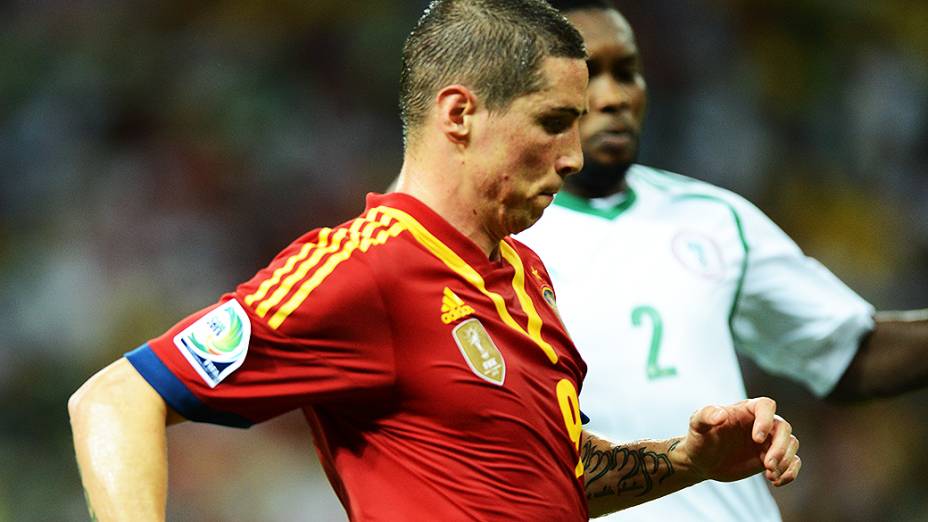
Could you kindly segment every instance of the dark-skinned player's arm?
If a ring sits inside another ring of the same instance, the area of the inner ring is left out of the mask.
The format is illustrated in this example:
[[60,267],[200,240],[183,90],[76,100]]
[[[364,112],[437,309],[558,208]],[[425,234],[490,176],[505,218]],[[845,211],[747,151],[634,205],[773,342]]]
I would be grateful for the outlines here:
[[706,480],[729,482],[742,479],[760,472],[775,486],[787,485],[797,477],[802,464],[797,454],[799,442],[792,434],[790,424],[775,414],[776,403],[768,398],[755,398],[727,406],[706,406],[692,415],[686,436],[665,440],[647,440],[617,445],[584,431],[581,437],[580,457],[583,464],[586,493],[591,516],[596,517],[652,500]]
[[121,358],[97,373],[72,395],[68,404],[76,456],[92,521],[165,521],[167,486],[167,467],[166,426],[185,419],[169,408],[161,397],[145,380],[125,358]]
[[875,326],[873,331],[863,337],[857,353],[840,380],[828,397],[839,401],[850,401],[898,395],[928,385],[928,309],[902,312],[878,312],[875,316]]

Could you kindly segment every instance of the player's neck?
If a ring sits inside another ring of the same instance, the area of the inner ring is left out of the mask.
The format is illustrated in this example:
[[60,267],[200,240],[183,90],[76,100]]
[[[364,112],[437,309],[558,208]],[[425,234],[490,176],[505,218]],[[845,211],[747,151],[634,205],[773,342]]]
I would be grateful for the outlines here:
[[570,176],[566,178],[563,190],[573,195],[587,199],[603,198],[627,191],[626,174],[631,165],[615,166],[608,166],[588,161],[581,172]]
[[476,195],[462,183],[462,178],[451,176],[447,178],[434,175],[435,171],[424,171],[422,166],[417,162],[405,162],[396,183],[395,192],[404,193],[416,198],[445,220],[459,232],[472,241],[485,253],[490,260],[495,260],[498,256],[498,244],[501,239],[494,236],[485,225],[477,209],[482,207],[475,201]]

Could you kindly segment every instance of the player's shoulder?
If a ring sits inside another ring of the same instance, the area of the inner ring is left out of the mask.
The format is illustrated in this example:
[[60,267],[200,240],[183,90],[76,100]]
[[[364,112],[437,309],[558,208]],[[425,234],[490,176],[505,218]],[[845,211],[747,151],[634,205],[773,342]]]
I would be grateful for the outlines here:
[[276,257],[275,261],[285,258],[293,262],[313,259],[319,262],[331,258],[333,263],[343,259],[359,259],[390,251],[402,242],[392,240],[404,231],[405,227],[394,218],[386,214],[379,208],[367,210],[359,216],[336,225],[317,228],[306,233],[295,240]]
[[373,267],[383,264],[378,258],[393,251],[401,242],[395,240],[405,229],[401,224],[376,209],[369,209],[359,216],[334,226],[314,229],[294,240],[249,281],[240,286],[239,291],[248,295],[248,301],[258,301],[276,292],[280,297],[301,288],[306,293],[339,281],[349,285],[359,280],[358,271],[373,272]]
[[534,271],[537,270],[544,274],[545,279],[550,282],[550,278],[545,265],[541,258],[532,248],[513,236],[509,236],[505,241],[512,247],[518,255],[526,269]]
[[674,172],[640,164],[636,164],[629,168],[626,178],[630,186],[636,191],[645,190],[661,193],[672,199],[683,197],[715,197],[727,200],[741,197],[735,193],[707,182]]
[[716,202],[724,205],[739,213],[751,213],[760,212],[755,205],[744,197],[732,191],[692,177],[669,171],[639,164],[635,164],[629,170],[626,178],[629,185],[638,195],[649,194],[651,198],[661,198],[670,203],[678,203],[690,200],[703,200]]
[[322,309],[330,316],[333,310],[362,310],[379,301],[382,288],[392,287],[391,274],[377,268],[397,264],[381,257],[402,242],[395,239],[406,229],[381,212],[372,209],[355,218],[335,226],[315,229],[295,240],[266,267],[236,289],[237,296],[257,316],[264,319],[269,327],[276,330],[286,323],[285,332],[293,333],[310,324]]
[[524,260],[536,260],[540,261],[540,258],[534,250],[525,243],[521,241],[514,236],[509,236],[505,241],[518,253],[520,258]]

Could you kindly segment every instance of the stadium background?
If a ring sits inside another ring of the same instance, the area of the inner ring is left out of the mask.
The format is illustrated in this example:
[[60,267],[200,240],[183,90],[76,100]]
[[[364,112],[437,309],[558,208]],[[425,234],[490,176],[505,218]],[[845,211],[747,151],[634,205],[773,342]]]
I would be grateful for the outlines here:
[[[362,209],[364,192],[383,190],[399,169],[401,146],[396,98],[400,45],[425,3],[421,2],[286,0],[175,1],[19,0],[0,4],[0,300],[5,304],[0,338],[0,521],[85,519],[65,407],[67,396],[91,373],[251,275],[292,238],[313,227],[347,219]],[[625,1],[624,9],[637,30],[651,93],[642,161],[730,187],[754,200],[802,245],[880,308],[928,307],[928,3],[902,0],[700,0]],[[750,391],[774,395],[802,440],[803,475],[797,484],[776,493],[787,521],[928,520],[927,393],[841,409],[815,402],[807,392],[764,376],[747,366]],[[300,416],[293,414],[247,431],[190,425],[171,428],[169,519],[208,521],[340,520],[344,517],[317,465]]]

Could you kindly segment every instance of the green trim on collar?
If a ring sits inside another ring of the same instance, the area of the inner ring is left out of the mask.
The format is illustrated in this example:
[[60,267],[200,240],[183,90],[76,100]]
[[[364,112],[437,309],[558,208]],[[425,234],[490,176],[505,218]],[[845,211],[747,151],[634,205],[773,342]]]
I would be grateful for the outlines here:
[[611,220],[620,215],[633,205],[637,198],[635,191],[631,187],[627,187],[624,192],[625,198],[611,208],[597,208],[591,205],[588,199],[563,191],[559,192],[554,199],[554,204],[566,208],[579,212]]

